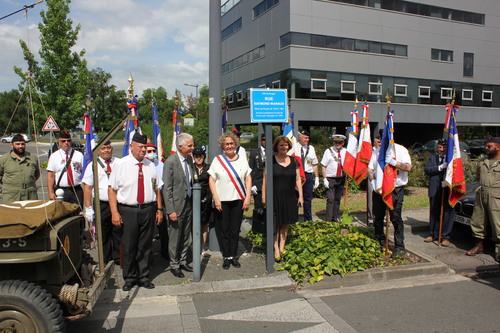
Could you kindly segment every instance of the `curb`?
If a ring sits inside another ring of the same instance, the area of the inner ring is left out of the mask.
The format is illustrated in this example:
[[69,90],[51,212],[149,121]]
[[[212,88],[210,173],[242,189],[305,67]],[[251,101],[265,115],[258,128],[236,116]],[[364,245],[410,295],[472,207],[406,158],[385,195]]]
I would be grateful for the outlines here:
[[162,286],[158,286],[154,289],[147,289],[135,287],[130,292],[125,292],[120,289],[105,289],[102,293],[99,303],[110,303],[122,301],[128,299],[145,298],[163,296],[183,296],[201,293],[211,293],[237,291],[251,290],[273,288],[278,288],[295,287],[296,283],[288,277],[287,273],[283,272],[276,275],[259,278],[251,278],[235,280],[228,280],[194,283],[192,282],[179,285]]

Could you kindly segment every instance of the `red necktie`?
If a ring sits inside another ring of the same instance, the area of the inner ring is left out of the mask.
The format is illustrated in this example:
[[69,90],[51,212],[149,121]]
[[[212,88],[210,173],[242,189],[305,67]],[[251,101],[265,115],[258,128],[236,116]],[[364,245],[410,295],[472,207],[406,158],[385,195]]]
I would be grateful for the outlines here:
[[109,160],[105,161],[105,162],[107,166],[107,172],[110,173],[111,173],[110,160]]
[[[73,173],[72,172],[71,161],[68,165],[67,170],[67,180],[68,186],[69,186],[73,187],[74,185]],[[68,152],[66,152],[66,162],[68,161],[69,155],[68,157]]]
[[138,185],[137,200],[138,204],[142,204],[144,201],[144,178],[142,169],[143,163],[138,163],[139,168],[138,175]]
[[341,177],[342,173],[341,161],[341,157],[340,150],[338,152],[338,161],[337,172],[336,177]]

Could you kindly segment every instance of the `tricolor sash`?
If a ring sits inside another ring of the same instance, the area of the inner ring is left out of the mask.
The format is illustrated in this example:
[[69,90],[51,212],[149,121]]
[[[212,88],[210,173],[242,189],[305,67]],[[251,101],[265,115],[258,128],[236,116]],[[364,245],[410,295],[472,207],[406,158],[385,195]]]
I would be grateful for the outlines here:
[[245,188],[243,182],[230,162],[224,154],[222,154],[217,156],[217,158],[219,162],[228,174],[229,177],[235,188],[241,199],[241,200],[245,200]]

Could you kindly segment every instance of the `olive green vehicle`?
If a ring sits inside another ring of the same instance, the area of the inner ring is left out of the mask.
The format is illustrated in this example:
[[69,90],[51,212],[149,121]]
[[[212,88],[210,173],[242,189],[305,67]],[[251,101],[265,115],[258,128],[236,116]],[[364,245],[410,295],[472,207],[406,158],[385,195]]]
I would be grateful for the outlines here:
[[40,201],[22,201],[0,206],[0,332],[65,332],[66,317],[75,318],[90,315],[93,307],[105,285],[113,267],[111,262],[100,272],[84,249],[85,220],[79,213],[79,209],[77,205],[59,201]]

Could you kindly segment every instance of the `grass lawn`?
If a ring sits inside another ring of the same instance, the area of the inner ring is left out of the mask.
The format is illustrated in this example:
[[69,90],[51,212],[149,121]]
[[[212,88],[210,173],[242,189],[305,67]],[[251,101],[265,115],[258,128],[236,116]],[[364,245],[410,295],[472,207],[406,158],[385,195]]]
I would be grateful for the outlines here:
[[[428,208],[429,204],[428,189],[420,187],[408,187],[405,193],[403,209]],[[356,194],[348,194],[347,197],[346,203],[351,212],[366,212],[366,191],[360,191]],[[318,198],[313,198],[312,209],[315,214],[325,214],[326,203],[326,199]],[[253,202],[250,208],[244,215],[247,218],[252,218]],[[340,204],[344,205],[344,198]]]

